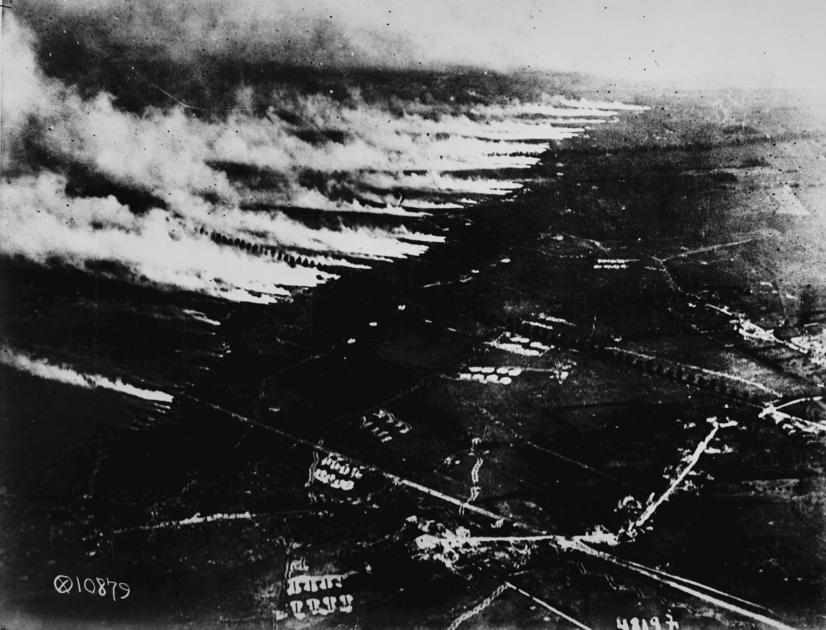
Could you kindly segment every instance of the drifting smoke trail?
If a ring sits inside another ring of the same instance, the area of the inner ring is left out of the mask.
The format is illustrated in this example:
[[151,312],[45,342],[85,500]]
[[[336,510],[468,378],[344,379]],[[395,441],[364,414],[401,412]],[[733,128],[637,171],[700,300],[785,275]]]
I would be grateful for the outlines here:
[[[393,232],[379,229],[313,230],[278,213],[245,213],[235,203],[239,194],[224,174],[209,167],[206,161],[217,157],[205,134],[196,133],[210,126],[186,117],[180,109],[165,113],[151,111],[141,117],[117,111],[106,94],[86,101],[71,90],[41,75],[35,63],[29,35],[11,18],[4,19],[5,78],[3,109],[3,171],[18,175],[3,182],[2,252],[42,263],[56,259],[81,269],[93,261],[113,260],[130,271],[132,276],[158,285],[204,293],[229,300],[268,303],[290,296],[286,287],[312,287],[334,275],[258,256],[213,242],[205,229],[216,230],[233,237],[327,253],[335,252],[375,258],[391,258],[422,254],[426,247],[400,242]],[[123,186],[142,190],[161,200],[168,209],[154,208],[140,215],[111,197],[69,197],[66,176],[47,171],[28,174],[40,165],[28,163],[25,144],[38,146],[60,163],[81,164]],[[317,192],[304,190],[291,203],[330,208],[335,204]],[[206,201],[201,195],[215,197],[216,203]]]
[[[323,95],[303,96],[299,99],[284,90],[278,90],[273,93],[274,102],[289,103],[291,111],[299,112],[303,120],[315,127],[355,132],[368,137],[372,132],[377,138],[386,137],[388,132],[421,136],[443,136],[447,134],[470,138],[517,141],[527,139],[561,140],[581,133],[583,129],[572,125],[600,124],[615,113],[594,108],[570,108],[545,105],[523,105],[517,101],[504,105],[476,105],[468,109],[441,111],[438,105],[423,105],[417,102],[404,103],[402,113],[389,116],[387,110],[365,102],[358,93],[353,93],[345,104]],[[518,117],[539,113],[543,114],[536,120],[522,119]],[[545,101],[554,99],[546,96]]]
[[[312,287],[336,277],[324,268],[353,265],[351,258],[386,260],[420,255],[444,238],[402,227],[393,229],[362,226],[314,229],[279,212],[277,208],[301,208],[324,212],[393,215],[405,220],[426,217],[426,211],[458,210],[475,202],[455,195],[503,195],[522,186],[516,182],[456,177],[448,172],[527,168],[536,164],[547,145],[523,140],[562,140],[582,132],[584,127],[558,126],[564,120],[603,122],[625,105],[544,99],[539,103],[509,102],[457,110],[455,105],[408,102],[394,109],[364,102],[357,94],[344,103],[325,96],[275,91],[267,112],[254,114],[252,89],[238,90],[236,108],[221,117],[193,117],[181,103],[168,110],[149,108],[138,114],[118,110],[112,96],[102,92],[90,98],[41,72],[33,52],[34,37],[7,13],[3,22],[4,62],[2,116],[3,217],[0,253],[21,256],[41,264],[57,262],[88,271],[125,274],[133,281],[241,302],[269,303],[289,298],[295,289]],[[88,178],[144,200],[127,204],[121,196],[82,194]],[[302,178],[306,173],[319,174],[324,183],[311,188]]]
[[25,372],[37,377],[90,389],[98,388],[106,389],[153,402],[162,403],[168,405],[172,403],[173,396],[162,391],[142,389],[126,383],[119,379],[112,380],[102,375],[82,373],[64,365],[58,365],[17,352],[5,346],[0,346],[0,363],[20,371]]
[[[272,113],[264,118],[254,118],[234,113],[225,124],[218,125],[200,121],[190,121],[190,128],[185,131],[197,141],[209,146],[210,158],[217,161],[244,164],[283,172],[303,168],[321,172],[365,170],[397,171],[402,170],[446,171],[530,167],[538,161],[535,157],[545,151],[545,145],[507,140],[491,134],[489,139],[464,135],[451,135],[448,129],[432,122],[394,122],[386,112],[367,107],[360,113],[343,109],[337,119],[330,114],[325,119],[314,121],[315,130],[348,132],[349,136],[342,142],[311,143],[293,135],[301,129],[288,125]],[[527,134],[530,138],[557,139],[572,137],[572,132],[547,131]],[[479,129],[478,136],[485,135]]]
[[393,174],[371,172],[362,174],[360,178],[361,182],[369,186],[381,189],[406,189],[429,192],[440,192],[491,195],[504,195],[521,188],[522,184],[506,180],[471,178],[459,178],[435,172],[430,172],[423,174]]
[[269,303],[290,295],[282,286],[313,286],[332,276],[309,268],[292,268],[284,262],[255,257],[233,248],[219,246],[204,235],[186,229],[186,224],[172,219],[167,213],[156,209],[137,217],[113,198],[71,198],[62,193],[66,180],[57,175],[45,173],[35,177],[25,176],[5,185],[3,191],[4,210],[0,218],[0,229],[4,235],[2,245],[4,253],[25,255],[29,259],[43,263],[55,257],[67,264],[82,269],[88,261],[113,260],[128,268],[135,277],[143,277],[151,283],[238,301]]
[[623,103],[618,101],[593,101],[581,99],[569,99],[558,97],[546,97],[549,101],[563,106],[575,108],[580,107],[592,110],[632,111],[646,111],[650,107]]
[[351,201],[339,200],[332,200],[317,190],[294,186],[287,195],[281,190],[275,190],[249,189],[242,192],[243,201],[248,204],[256,204],[268,206],[301,208],[346,213],[362,213],[397,216],[410,218],[425,216],[423,213],[411,212],[404,210],[415,206],[407,202],[400,204],[397,199],[380,195],[359,194],[364,201],[372,201],[375,205],[360,202],[356,199]]
[[546,95],[539,103],[525,103],[517,101],[502,105],[490,105],[474,108],[470,111],[477,115],[511,118],[516,117],[559,118],[563,119],[571,117],[604,118],[614,117],[616,110],[621,109],[628,111],[646,111],[648,107],[627,104],[620,107],[610,107],[609,103],[565,99]]
[[436,243],[444,242],[444,237],[419,234],[400,228],[389,230],[364,227],[353,228],[343,227],[337,230],[325,229],[312,229],[297,221],[287,218],[283,213],[266,211],[252,212],[235,207],[217,208],[201,199],[183,195],[174,199],[175,205],[180,201],[194,224],[241,238],[249,238],[254,235],[255,239],[270,244],[278,244],[323,253],[339,254],[367,258],[383,259],[402,258],[421,255],[426,251],[425,247],[413,246],[400,241],[401,237],[408,240],[414,237]]

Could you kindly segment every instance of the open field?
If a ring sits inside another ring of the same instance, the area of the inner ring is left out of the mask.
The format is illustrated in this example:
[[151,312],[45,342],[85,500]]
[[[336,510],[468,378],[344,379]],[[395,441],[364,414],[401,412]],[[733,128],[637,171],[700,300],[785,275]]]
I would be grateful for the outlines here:
[[[7,622],[68,628],[88,623],[176,625],[182,627],[388,627],[616,627],[616,618],[675,618],[682,628],[824,627],[826,571],[823,378],[826,373],[826,118],[803,97],[749,92],[659,93],[645,87],[577,86],[585,97],[646,104],[648,111],[618,111],[614,124],[594,125],[578,137],[552,140],[531,169],[485,173],[523,186],[505,196],[479,196],[473,206],[435,210],[423,216],[321,215],[292,207],[292,216],[319,227],[354,224],[445,236],[421,255],[363,270],[337,269],[337,279],[270,304],[235,303],[187,291],[170,292],[124,280],[116,267],[94,275],[57,261],[47,266],[3,256],[3,334],[17,346],[73,362],[78,371],[123,378],[146,393],[141,398],[103,387],[83,388],[2,366],[1,604]],[[129,598],[54,592],[58,574],[128,582]],[[267,174],[217,165],[252,190]],[[302,591],[302,576],[333,576],[313,592]],[[366,97],[391,88],[373,77],[364,80]],[[87,187],[106,186],[81,174],[77,180]]]

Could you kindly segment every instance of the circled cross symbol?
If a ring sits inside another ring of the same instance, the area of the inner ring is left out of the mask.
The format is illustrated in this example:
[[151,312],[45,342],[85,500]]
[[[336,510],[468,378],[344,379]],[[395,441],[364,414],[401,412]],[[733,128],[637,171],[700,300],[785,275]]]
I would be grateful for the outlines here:
[[58,593],[63,594],[67,594],[72,590],[73,584],[71,578],[67,576],[63,575],[58,575],[54,580],[54,586]]

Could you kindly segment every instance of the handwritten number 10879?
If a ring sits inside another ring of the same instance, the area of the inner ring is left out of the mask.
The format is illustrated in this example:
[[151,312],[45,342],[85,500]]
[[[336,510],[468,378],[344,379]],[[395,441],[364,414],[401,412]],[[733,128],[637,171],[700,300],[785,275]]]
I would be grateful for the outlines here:
[[72,577],[67,575],[57,575],[53,581],[54,588],[59,594],[82,593],[104,597],[111,595],[113,601],[126,599],[130,594],[130,588],[128,584],[124,582],[117,582],[107,578],[103,578],[99,577],[82,579],[77,576]]

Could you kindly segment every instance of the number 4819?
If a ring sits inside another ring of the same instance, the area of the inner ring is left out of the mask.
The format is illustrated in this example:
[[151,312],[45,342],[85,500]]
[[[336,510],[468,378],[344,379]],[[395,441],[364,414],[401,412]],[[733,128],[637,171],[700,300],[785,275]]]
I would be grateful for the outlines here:
[[666,616],[665,624],[661,624],[659,617],[655,616],[648,620],[635,617],[630,619],[617,617],[617,630],[679,630],[679,623],[674,620],[672,615],[669,612]]

